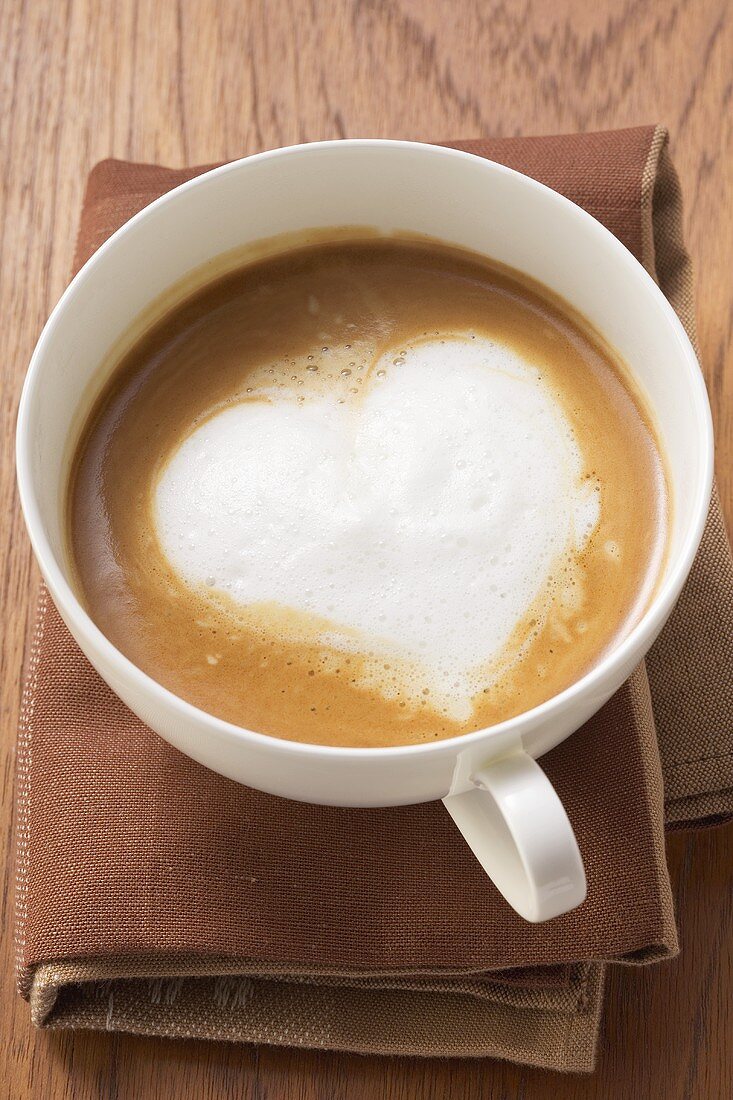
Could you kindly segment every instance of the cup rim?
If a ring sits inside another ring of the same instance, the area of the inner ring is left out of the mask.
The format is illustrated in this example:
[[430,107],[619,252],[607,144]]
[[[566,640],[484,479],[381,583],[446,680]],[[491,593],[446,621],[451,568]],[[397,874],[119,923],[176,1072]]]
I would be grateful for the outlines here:
[[[675,604],[692,566],[704,530],[712,489],[714,462],[713,424],[706,386],[695,351],[675,311],[649,273],[618,238],[579,205],[531,177],[499,163],[462,150],[423,142],[370,138],[354,138],[295,144],[254,154],[227,163],[194,177],[154,200],[117,229],[84,264],[66,288],[46,322],[30,360],[19,403],[16,432],[16,472],[21,506],[33,551],[54,602],[73,631],[89,639],[96,653],[101,653],[111,665],[183,719],[194,719],[206,732],[233,743],[250,744],[286,755],[373,761],[380,757],[424,756],[458,752],[487,740],[521,734],[529,722],[535,729],[571,703],[600,695],[609,673],[622,667],[636,652],[645,655]],[[600,247],[614,251],[632,280],[642,283],[657,301],[679,345],[680,362],[688,374],[695,400],[689,412],[696,417],[700,441],[700,470],[690,511],[692,519],[672,567],[644,614],[628,634],[585,675],[543,703],[495,725],[438,741],[371,748],[326,745],[288,740],[235,725],[196,707],[160,684],[119,651],[93,621],[74,592],[51,547],[33,487],[30,422],[35,395],[53,331],[81,288],[94,274],[99,262],[127,232],[156,215],[157,210],[191,189],[204,187],[217,178],[256,163],[345,147],[419,149],[433,156],[474,162],[490,173],[499,173],[515,180],[516,185],[540,193],[545,201],[571,210],[597,240]]]

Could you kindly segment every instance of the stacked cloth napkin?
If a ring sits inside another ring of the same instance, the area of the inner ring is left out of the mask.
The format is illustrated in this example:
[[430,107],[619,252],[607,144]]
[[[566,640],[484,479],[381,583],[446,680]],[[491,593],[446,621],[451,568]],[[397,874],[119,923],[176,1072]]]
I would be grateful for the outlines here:
[[[18,753],[17,899],[19,985],[38,1027],[91,1028],[391,1054],[499,1057],[555,1069],[592,1070],[607,964],[643,965],[674,955],[678,949],[663,830],[719,822],[733,815],[733,673],[733,568],[716,495],[697,560],[675,613],[645,663],[600,713],[541,761],[569,812],[587,869],[588,898],[581,908],[543,925],[527,924],[511,911],[481,870],[440,804],[366,810],[319,807],[278,799],[223,779],[176,752],[134,717],[91,669],[43,593],[27,682]],[[663,128],[648,127],[609,133],[464,142],[455,146],[519,169],[570,197],[607,225],[657,279],[695,341],[691,271],[682,241],[680,192]],[[89,177],[77,248],[77,268],[123,222],[154,198],[200,172],[106,160]]]

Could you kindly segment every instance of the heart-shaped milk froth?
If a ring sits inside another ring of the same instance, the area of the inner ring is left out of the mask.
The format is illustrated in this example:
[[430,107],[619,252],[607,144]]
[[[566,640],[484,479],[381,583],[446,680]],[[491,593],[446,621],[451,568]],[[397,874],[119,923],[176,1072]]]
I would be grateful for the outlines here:
[[458,721],[470,717],[473,696],[489,682],[494,668],[519,655],[518,624],[557,600],[562,566],[579,552],[600,517],[598,488],[583,478],[583,459],[561,404],[537,368],[506,347],[469,335],[419,342],[374,363],[357,395],[345,401],[339,388],[303,392],[259,389],[248,399],[227,407],[193,430],[168,461],[155,490],[154,512],[161,546],[174,568],[188,584],[222,591],[244,606],[275,603],[334,624],[322,637],[329,646],[371,654],[381,669],[386,658],[399,658],[385,691],[416,699],[429,690],[432,703]]

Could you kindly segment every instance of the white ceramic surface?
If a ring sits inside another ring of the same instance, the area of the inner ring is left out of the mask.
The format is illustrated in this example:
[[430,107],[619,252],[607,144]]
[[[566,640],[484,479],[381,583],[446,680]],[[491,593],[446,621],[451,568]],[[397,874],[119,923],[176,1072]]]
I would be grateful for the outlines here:
[[[545,920],[580,903],[586,894],[582,864],[568,820],[548,781],[533,760],[571,734],[622,684],[650,647],[671,611],[690,568],[702,533],[711,490],[713,438],[707,395],[694,352],[674,312],[644,269],[606,229],[568,200],[506,167],[457,151],[414,143],[361,140],[317,143],[263,153],[222,167],[179,187],[138,214],[101,247],[69,286],[45,327],[31,362],[20,405],[17,446],[18,483],[26,522],[39,565],[54,600],[74,637],[105,680],[140,718],[184,753],[226,776],[277,795],[319,803],[352,806],[389,806],[442,798],[475,854],[510,903],[529,920]],[[203,263],[246,243],[311,227],[362,225],[421,233],[480,252],[531,275],[554,290],[591,321],[625,359],[654,412],[668,458],[674,502],[670,547],[661,586],[642,620],[622,642],[582,680],[536,709],[489,729],[442,742],[385,749],[347,749],[292,743],[241,729],[203,713],[161,687],[122,656],[92,623],[74,592],[63,550],[62,507],[67,458],[81,415],[104,382],[100,366],[110,348],[152,300]]]

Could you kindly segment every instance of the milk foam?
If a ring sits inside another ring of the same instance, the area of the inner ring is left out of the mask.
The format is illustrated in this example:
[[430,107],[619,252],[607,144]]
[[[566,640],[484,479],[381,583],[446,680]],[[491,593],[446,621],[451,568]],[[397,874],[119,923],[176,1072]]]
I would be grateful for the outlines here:
[[582,456],[563,408],[539,369],[508,348],[469,334],[420,342],[389,353],[371,367],[359,392],[346,398],[335,386],[312,386],[304,391],[263,387],[196,427],[170,458],[155,489],[154,512],[160,544],[173,567],[188,584],[222,591],[244,606],[273,602],[332,622],[322,641],[333,647],[372,655],[373,683],[386,693],[415,701],[429,693],[431,703],[457,721],[470,717],[474,695],[488,685],[499,666],[520,656],[515,629],[530,613],[539,623],[559,601],[570,606],[577,595],[564,583],[568,571],[601,517],[598,485],[584,476]]

